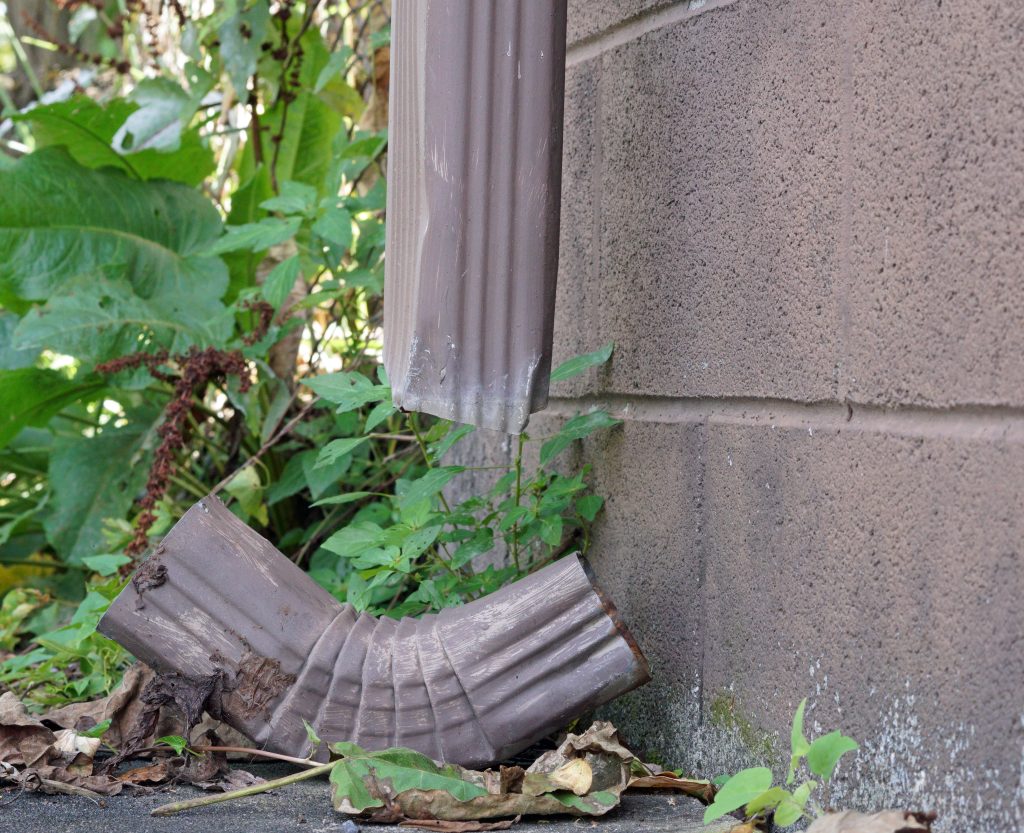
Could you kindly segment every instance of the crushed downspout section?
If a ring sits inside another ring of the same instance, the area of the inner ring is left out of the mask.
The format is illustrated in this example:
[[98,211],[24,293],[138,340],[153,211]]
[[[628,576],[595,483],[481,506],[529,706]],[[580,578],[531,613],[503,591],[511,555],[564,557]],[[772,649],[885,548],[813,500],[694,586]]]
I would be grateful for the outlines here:
[[205,708],[268,750],[305,757],[310,747],[303,720],[308,721],[326,742],[351,741],[371,750],[404,745],[438,760],[476,767],[505,759],[586,712],[648,681],[649,666],[609,600],[596,589],[579,557],[569,556],[484,598],[417,619],[376,618],[339,602],[211,495],[189,509],[111,605],[97,627],[159,673],[177,676],[213,693]]
[[547,403],[558,252],[566,28],[566,1],[502,2],[495,0],[394,0],[392,24],[384,358],[396,406],[508,433],[521,433],[532,413]]

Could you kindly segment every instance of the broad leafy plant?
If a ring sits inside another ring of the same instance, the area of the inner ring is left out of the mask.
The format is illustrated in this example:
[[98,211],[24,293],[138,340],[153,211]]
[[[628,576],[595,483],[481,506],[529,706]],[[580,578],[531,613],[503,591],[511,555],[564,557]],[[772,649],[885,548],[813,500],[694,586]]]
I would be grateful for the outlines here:
[[[250,0],[208,3],[71,4],[70,43],[36,31],[77,63],[57,90],[21,110],[6,100],[0,128],[0,447],[0,593],[33,589],[0,611],[0,682],[39,705],[94,696],[114,686],[127,657],[95,631],[96,622],[147,549],[194,501],[213,491],[339,599],[378,613],[414,614],[468,601],[573,549],[585,549],[602,499],[558,456],[574,442],[617,422],[601,410],[579,415],[550,437],[517,439],[508,465],[478,472],[452,461],[471,428],[394,411],[381,360],[386,173],[389,22],[380,0],[332,3]],[[609,360],[611,344],[557,368],[553,378],[567,378]]]
[[742,808],[747,819],[763,819],[771,813],[775,826],[784,828],[795,824],[802,819],[822,814],[821,808],[812,797],[819,784],[814,780],[803,780],[795,788],[791,789],[804,767],[824,783],[831,779],[842,755],[858,748],[858,743],[835,730],[809,742],[804,733],[805,698],[799,705],[795,713],[791,730],[791,757],[784,786],[775,784],[772,770],[766,767],[755,767],[742,770],[722,782],[713,802],[706,809],[703,822],[708,823]]

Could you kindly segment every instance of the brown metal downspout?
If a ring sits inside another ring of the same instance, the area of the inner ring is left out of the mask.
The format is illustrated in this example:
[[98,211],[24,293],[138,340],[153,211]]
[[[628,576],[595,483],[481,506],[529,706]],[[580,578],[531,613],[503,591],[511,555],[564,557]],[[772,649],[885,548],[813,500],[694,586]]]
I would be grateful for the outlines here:
[[303,719],[326,741],[353,741],[370,750],[405,745],[438,760],[477,766],[504,759],[583,713],[649,680],[648,666],[610,602],[594,587],[580,558],[571,555],[480,600],[416,619],[375,618],[338,602],[281,553],[229,511],[217,497],[208,497],[190,508],[113,603],[98,628],[156,670],[196,679],[216,677],[223,719],[268,750],[302,757],[310,750]]
[[558,254],[566,25],[566,0],[397,0],[393,3],[385,298],[384,359],[396,406],[509,433],[521,433],[531,414],[547,403]]
[[[303,756],[309,748],[304,719],[327,741],[351,740],[371,750],[406,745],[438,760],[478,766],[506,758],[574,718],[648,681],[648,665],[609,599],[596,587],[582,559],[571,555],[478,601],[417,619],[378,619],[339,603],[269,543],[234,516],[216,497],[206,497],[187,512],[113,603],[98,628],[159,672],[217,680],[224,720],[269,750]],[[387,259],[384,358],[397,406],[518,434],[547,400],[558,240],[566,1],[555,0],[395,0],[393,8]]]

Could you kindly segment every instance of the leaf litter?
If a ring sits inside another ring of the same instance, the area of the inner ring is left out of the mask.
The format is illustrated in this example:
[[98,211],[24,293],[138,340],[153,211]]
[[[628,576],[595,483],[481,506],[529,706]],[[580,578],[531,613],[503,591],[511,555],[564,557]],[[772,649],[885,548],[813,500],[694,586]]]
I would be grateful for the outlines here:
[[[528,766],[513,765],[478,771],[436,762],[412,750],[397,748],[370,752],[348,742],[328,745],[335,759],[325,764],[296,760],[306,770],[271,782],[229,764],[226,750],[258,756],[248,740],[216,720],[225,680],[213,679],[193,680],[176,675],[158,675],[140,663],[129,669],[120,687],[105,699],[67,705],[38,716],[32,715],[11,691],[0,696],[0,783],[27,791],[81,796],[96,800],[128,790],[144,795],[166,785],[190,784],[212,795],[157,807],[152,813],[162,816],[259,793],[320,775],[329,775],[331,803],[338,813],[364,823],[391,823],[444,833],[507,830],[527,816],[565,815],[597,818],[618,807],[625,790],[672,790],[710,804],[718,790],[710,781],[688,778],[640,760],[620,740],[613,724],[599,720],[583,733],[568,733],[557,747],[542,754]],[[930,830],[934,815],[891,810],[867,815],[850,811],[823,815],[812,823],[807,833],[913,833]],[[119,769],[126,759],[149,757],[148,763]],[[205,745],[189,746],[193,734],[203,737]],[[734,831],[754,830],[752,826],[739,824]]]

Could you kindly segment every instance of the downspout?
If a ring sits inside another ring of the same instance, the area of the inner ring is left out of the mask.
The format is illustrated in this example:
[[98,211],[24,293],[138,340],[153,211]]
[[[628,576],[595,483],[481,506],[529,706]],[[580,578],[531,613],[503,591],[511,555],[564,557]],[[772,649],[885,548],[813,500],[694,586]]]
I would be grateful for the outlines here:
[[593,584],[582,560],[571,555],[480,600],[416,619],[376,618],[340,603],[214,497],[206,497],[187,511],[108,609],[97,628],[160,673],[214,681],[214,711],[264,749],[304,757],[310,747],[303,721],[308,721],[325,741],[352,741],[370,750],[404,745],[437,759],[476,767],[506,758],[593,708],[648,681],[648,666],[612,605]]
[[397,0],[393,3],[389,132],[387,242],[385,293],[384,359],[396,406],[508,433],[521,433],[531,414],[547,405],[558,253],[567,0]]

